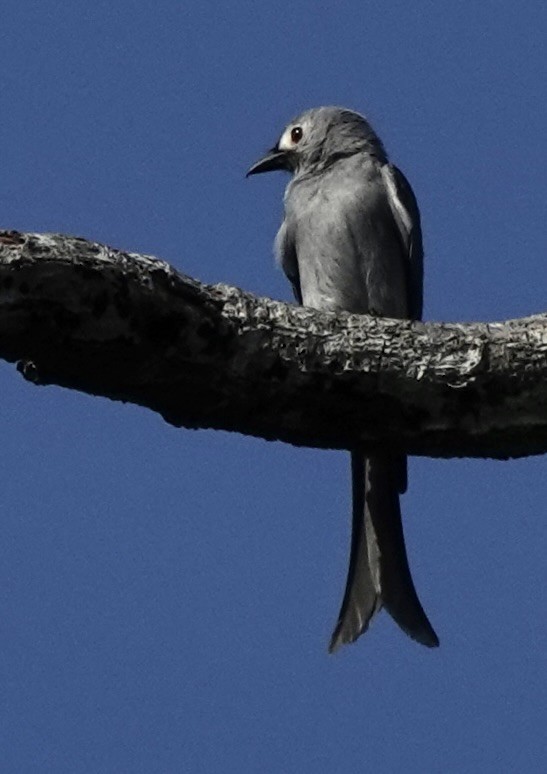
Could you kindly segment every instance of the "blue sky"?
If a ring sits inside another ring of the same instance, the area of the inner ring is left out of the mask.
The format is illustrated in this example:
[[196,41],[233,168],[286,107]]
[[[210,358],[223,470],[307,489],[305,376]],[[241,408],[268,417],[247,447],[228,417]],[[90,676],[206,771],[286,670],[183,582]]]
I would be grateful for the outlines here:
[[[3,772],[254,773],[544,771],[547,754],[545,458],[508,462],[416,459],[411,462],[409,491],[403,501],[408,548],[416,584],[442,645],[433,653],[406,639],[386,615],[379,616],[366,637],[332,657],[325,651],[343,591],[349,540],[349,479],[347,454],[300,449],[222,433],[175,430],[149,411],[52,387],[38,388],[24,382],[11,365],[0,363],[2,402],[0,558],[0,747]],[[271,244],[281,216],[282,174],[245,180],[244,173],[297,111],[320,104],[343,104],[366,114],[411,182],[420,201],[426,245],[425,318],[439,320],[498,320],[545,311],[545,162],[547,5],[539,3],[278,2],[35,2],[3,0],[0,63],[2,90],[0,203],[3,227],[81,235],[125,249],[152,253],[201,280],[229,282],[259,294],[290,300],[288,284],[272,263]]]

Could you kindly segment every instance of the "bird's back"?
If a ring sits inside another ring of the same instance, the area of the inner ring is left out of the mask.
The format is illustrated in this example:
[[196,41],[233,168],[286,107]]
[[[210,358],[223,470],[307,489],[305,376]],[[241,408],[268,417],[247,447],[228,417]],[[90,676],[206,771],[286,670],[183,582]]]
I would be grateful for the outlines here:
[[287,271],[287,263],[296,261],[303,304],[314,308],[361,313],[371,312],[385,316],[402,317],[407,316],[407,296],[405,262],[400,236],[390,206],[378,162],[368,154],[360,153],[336,161],[319,175],[296,176],[288,186],[285,201],[285,221],[282,227],[283,237],[279,242],[281,263]]

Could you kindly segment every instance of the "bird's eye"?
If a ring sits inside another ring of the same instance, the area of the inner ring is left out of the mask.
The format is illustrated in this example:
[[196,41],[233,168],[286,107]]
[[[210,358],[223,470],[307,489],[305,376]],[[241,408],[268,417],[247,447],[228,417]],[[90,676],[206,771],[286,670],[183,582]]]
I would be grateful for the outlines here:
[[300,126],[296,126],[291,129],[291,139],[293,143],[297,144],[301,139],[303,135],[303,131],[301,127]]

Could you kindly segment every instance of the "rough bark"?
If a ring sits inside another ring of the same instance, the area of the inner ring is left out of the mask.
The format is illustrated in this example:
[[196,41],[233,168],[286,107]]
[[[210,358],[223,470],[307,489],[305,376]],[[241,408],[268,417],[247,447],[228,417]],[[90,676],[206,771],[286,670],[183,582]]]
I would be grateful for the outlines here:
[[22,374],[37,384],[54,384],[149,407],[174,425],[192,428],[217,428],[313,447],[391,449],[429,456],[511,457],[547,452],[547,315],[495,324],[454,324],[420,323],[351,315],[332,315],[256,297],[226,285],[206,286],[151,257],[118,251],[83,239],[0,231],[0,357],[17,363]]

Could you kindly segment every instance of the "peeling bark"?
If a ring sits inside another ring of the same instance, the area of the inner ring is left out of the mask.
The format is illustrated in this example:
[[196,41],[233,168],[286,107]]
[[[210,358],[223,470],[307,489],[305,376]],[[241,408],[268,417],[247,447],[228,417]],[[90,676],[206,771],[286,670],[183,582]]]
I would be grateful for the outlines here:
[[312,447],[394,449],[412,454],[441,457],[464,456],[505,458],[547,452],[547,315],[493,324],[455,324],[421,323],[353,315],[333,315],[256,297],[227,285],[207,286],[179,273],[165,263],[143,255],[126,253],[78,238],[0,231],[0,357],[17,364],[23,375],[37,384],[54,384],[151,408],[175,426],[223,429]]

